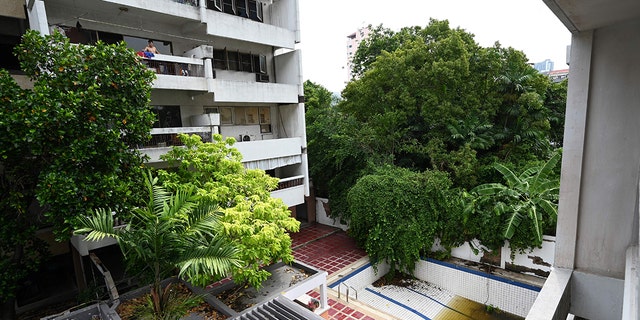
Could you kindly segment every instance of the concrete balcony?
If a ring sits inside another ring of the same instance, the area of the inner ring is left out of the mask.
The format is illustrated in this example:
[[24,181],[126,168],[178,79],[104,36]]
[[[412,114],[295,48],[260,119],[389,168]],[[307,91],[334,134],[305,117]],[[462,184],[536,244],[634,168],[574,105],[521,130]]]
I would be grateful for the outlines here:
[[168,55],[157,54],[152,58],[143,60],[150,70],[154,71],[157,75],[156,79],[153,83],[153,89],[160,89],[185,90],[207,92],[208,88],[206,77],[207,73],[205,70],[205,60],[201,59]]
[[296,176],[294,177],[284,178],[280,180],[278,189],[271,192],[272,197],[282,199],[285,204],[289,207],[295,206],[304,203],[305,192],[304,183],[304,176]]
[[158,13],[164,15],[170,15],[191,20],[200,20],[200,11],[196,0],[185,0],[181,1],[177,0],[158,0],[154,1],[138,0],[103,0],[104,2],[126,7],[140,9],[144,11]]
[[154,128],[151,132],[152,137],[151,141],[144,145],[139,147],[138,150],[144,155],[149,157],[147,163],[157,163],[164,162],[159,158],[176,146],[182,145],[177,137],[179,133],[190,134],[197,134],[201,136],[204,142],[211,142],[211,127],[181,127],[179,128]]
[[[238,142],[232,146],[240,151],[243,157],[242,161],[245,167],[268,170],[288,165],[300,163],[302,151],[302,138],[286,138],[284,139],[276,139]],[[179,133],[196,134],[203,136],[203,141],[207,142],[211,141],[211,127],[182,127],[180,128],[155,128],[151,130],[152,138],[151,142],[139,148],[141,152],[149,157],[148,163],[153,163],[162,162],[159,157],[166,153],[174,146],[180,145],[176,138]]]
[[296,31],[266,23],[254,21],[250,19],[213,10],[206,8],[205,1],[189,0],[157,0],[153,1],[141,0],[104,0],[102,1],[120,7],[135,9],[136,14],[139,10],[145,16],[153,15],[154,20],[158,19],[164,21],[179,21],[183,23],[194,22],[206,24],[206,31],[209,35],[246,41],[281,48],[294,49],[297,40]]
[[207,34],[220,37],[228,38],[281,48],[295,49],[296,40],[296,32],[280,27],[255,21],[245,18],[211,10],[206,10],[206,15],[203,20],[207,25]]
[[209,79],[209,91],[214,93],[214,101],[219,102],[267,103],[276,103],[289,104],[298,103],[298,86],[290,84],[272,83],[252,82],[225,80],[213,79]]
[[[284,159],[292,157],[300,157],[302,153],[302,139],[298,137],[294,138],[275,139],[267,140],[262,140],[239,142],[233,145],[233,147],[239,150],[243,156],[243,163],[247,164],[247,163],[264,161],[272,159]],[[267,170],[273,168],[261,168]]]

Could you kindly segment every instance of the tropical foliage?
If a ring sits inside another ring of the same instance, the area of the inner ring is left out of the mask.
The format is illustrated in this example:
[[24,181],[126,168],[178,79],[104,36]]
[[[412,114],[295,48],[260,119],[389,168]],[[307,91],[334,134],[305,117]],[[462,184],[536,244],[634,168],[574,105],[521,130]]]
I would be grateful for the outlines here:
[[362,176],[350,190],[348,196],[349,207],[352,213],[352,222],[348,233],[367,251],[375,268],[378,263],[385,261],[390,264],[390,278],[397,270],[408,274],[413,271],[415,264],[433,243],[440,231],[440,224],[444,219],[443,215],[448,205],[448,189],[452,183],[445,172],[437,171],[413,172],[407,169],[390,166],[379,167],[374,173]]
[[221,226],[219,220],[221,215],[217,210],[217,206],[196,197],[193,188],[180,189],[174,195],[168,192],[158,184],[158,179],[149,173],[145,180],[148,197],[146,205],[133,210],[132,217],[124,226],[116,226],[116,217],[110,209],[96,209],[93,215],[79,218],[78,234],[86,234],[86,241],[98,241],[110,236],[116,239],[121,249],[128,268],[151,283],[149,301],[154,319],[175,319],[184,314],[175,315],[176,309],[183,310],[181,306],[191,304],[190,300],[175,304],[170,285],[162,289],[161,280],[175,275],[177,269],[177,276],[197,285],[206,285],[215,277],[225,276],[233,268],[241,265],[238,249],[225,238],[220,235]]
[[200,200],[218,205],[222,214],[220,218],[221,236],[233,243],[239,249],[238,258],[242,261],[241,265],[232,267],[233,280],[237,283],[259,287],[271,274],[262,267],[281,260],[286,263],[293,261],[289,232],[297,232],[300,226],[281,199],[271,197],[270,192],[277,187],[278,179],[269,176],[262,170],[244,168],[241,162],[242,157],[239,151],[231,146],[236,142],[232,137],[223,140],[222,136],[215,134],[211,143],[203,143],[198,135],[179,135],[185,147],[175,147],[163,157],[173,169],[159,170],[159,175],[165,187],[171,190],[178,190],[183,187],[192,188]]
[[0,274],[0,299],[10,311],[14,309],[13,301],[19,283],[26,273],[36,269],[47,248],[35,238],[35,230],[44,225],[51,226],[58,239],[63,240],[71,236],[76,216],[86,214],[90,208],[111,206],[122,212],[140,201],[137,185],[141,185],[143,157],[133,147],[148,140],[154,117],[149,107],[150,89],[154,76],[124,44],[110,45],[100,42],[92,46],[70,44],[68,39],[57,33],[50,36],[41,36],[35,31],[28,31],[14,51],[20,62],[21,69],[31,81],[32,88],[22,89],[4,69],[0,71],[0,145],[0,265],[5,272]]
[[[415,173],[446,174],[451,184],[440,190],[450,200],[442,202],[439,214],[418,222],[434,229],[445,249],[472,239],[482,239],[484,247],[494,248],[502,245],[506,239],[503,228],[506,215],[488,215],[488,210],[464,211],[476,196],[469,191],[478,186],[503,181],[502,171],[494,170],[496,166],[516,172],[524,172],[550,160],[556,147],[560,147],[566,85],[557,85],[531,67],[523,52],[496,44],[490,47],[482,47],[475,42],[473,35],[460,28],[450,28],[448,21],[431,20],[426,27],[407,27],[395,32],[382,26],[373,28],[369,38],[361,42],[354,58],[353,80],[343,90],[340,100],[329,103],[314,103],[323,99],[313,99],[307,114],[310,173],[315,186],[330,200],[332,216],[349,223],[352,230],[367,249],[369,255],[393,260],[402,255],[403,261],[427,251],[430,241],[415,245],[410,254],[387,253],[392,250],[408,249],[409,245],[399,247],[394,236],[388,235],[374,240],[385,242],[374,248],[368,234],[358,231],[374,227],[357,205],[351,205],[355,190],[383,179],[377,175],[391,166],[408,169]],[[380,186],[381,192],[369,191],[368,202],[378,204],[386,219],[397,214],[407,230],[422,230],[414,218],[406,218],[404,211],[386,209],[394,204],[379,203],[373,195],[393,202],[402,199],[403,206],[413,206],[400,193],[407,193],[403,187],[389,188]],[[531,219],[522,219],[517,227],[518,214],[509,230],[516,230],[510,240],[512,247],[525,248],[538,246],[539,230],[552,229],[553,219],[546,219],[540,224]],[[308,81],[305,85],[305,93],[315,97],[324,89]],[[369,210],[368,215],[379,217],[376,209],[359,197],[358,203]],[[559,178],[558,170],[553,170],[544,178],[550,181]],[[379,225],[385,224],[385,219],[379,219]],[[548,204],[556,204],[550,196]]]
[[[542,244],[543,233],[547,228],[555,225],[557,214],[557,204],[559,188],[559,179],[554,174],[554,170],[560,159],[560,153],[556,153],[543,165],[530,167],[518,175],[504,165],[495,164],[495,169],[501,173],[507,184],[491,183],[479,185],[470,191],[476,197],[470,201],[466,209],[470,215],[495,215],[504,221],[503,237],[512,240],[517,232],[521,237],[530,238],[532,234],[535,238],[525,243],[530,246],[538,246]],[[521,228],[524,219],[529,220],[529,228]]]

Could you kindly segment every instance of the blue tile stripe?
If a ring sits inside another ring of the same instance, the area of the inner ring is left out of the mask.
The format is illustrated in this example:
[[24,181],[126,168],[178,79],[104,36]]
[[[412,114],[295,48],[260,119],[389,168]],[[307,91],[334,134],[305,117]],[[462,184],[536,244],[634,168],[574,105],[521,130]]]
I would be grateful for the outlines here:
[[420,312],[402,303],[383,294],[370,289],[371,288],[365,288],[365,290],[374,294],[403,308],[417,315],[423,319],[428,320],[432,320]]
[[370,267],[371,267],[371,263],[368,262],[359,268],[355,270],[346,276],[345,276],[329,285],[327,286],[332,289],[333,289],[341,283],[347,280],[356,275],[362,271]]
[[511,285],[530,290],[537,292],[540,292],[541,288],[535,286],[512,280],[503,278],[495,275],[486,273],[481,271],[464,267],[459,265],[430,258],[423,258],[421,259],[432,263],[451,268],[461,271],[469,273],[482,277],[501,282]]

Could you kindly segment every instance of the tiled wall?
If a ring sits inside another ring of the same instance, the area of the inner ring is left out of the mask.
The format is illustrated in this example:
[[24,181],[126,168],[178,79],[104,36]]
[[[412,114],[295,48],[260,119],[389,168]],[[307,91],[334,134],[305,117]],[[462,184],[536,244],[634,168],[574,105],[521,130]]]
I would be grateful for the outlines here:
[[519,316],[525,317],[533,304],[539,292],[539,288],[502,278],[489,274],[440,261],[434,260],[423,261],[423,260],[416,264],[415,276],[420,279],[431,283],[462,297],[487,305],[491,305],[500,309]]
[[[541,288],[539,288],[471,269],[440,261],[430,259],[418,261],[414,274],[417,278],[430,283],[453,294],[487,305],[491,305],[507,312],[520,316],[525,317],[533,304]],[[342,295],[346,295],[346,286],[339,283],[344,283],[359,292],[365,291],[365,287],[372,283],[388,272],[389,268],[388,264],[379,264],[377,274],[369,263],[328,286],[335,290],[341,290]],[[350,298],[355,297],[352,288]]]

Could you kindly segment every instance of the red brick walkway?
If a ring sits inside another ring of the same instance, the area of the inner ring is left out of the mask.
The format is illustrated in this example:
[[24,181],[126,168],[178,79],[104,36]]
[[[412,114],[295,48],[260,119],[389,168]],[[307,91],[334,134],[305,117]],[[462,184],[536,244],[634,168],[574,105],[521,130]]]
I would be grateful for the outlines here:
[[[312,266],[327,272],[330,276],[366,256],[366,252],[356,246],[356,242],[340,229],[324,225],[313,223],[301,229],[299,232],[291,234],[293,253],[296,260]],[[340,301],[329,298],[328,304],[331,308],[328,313],[331,319],[342,320],[374,320],[376,319],[350,307],[345,305]],[[320,296],[316,291],[309,294],[317,299]]]

